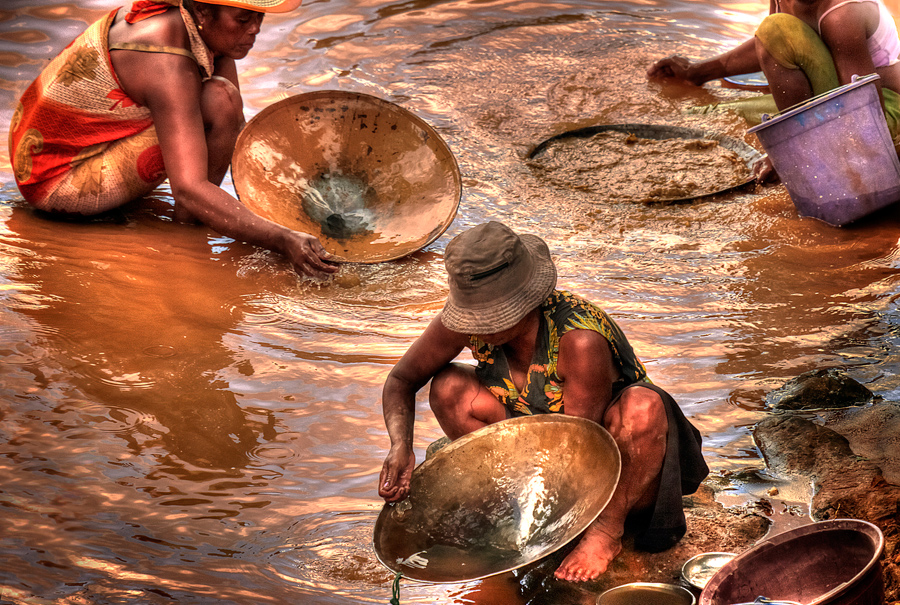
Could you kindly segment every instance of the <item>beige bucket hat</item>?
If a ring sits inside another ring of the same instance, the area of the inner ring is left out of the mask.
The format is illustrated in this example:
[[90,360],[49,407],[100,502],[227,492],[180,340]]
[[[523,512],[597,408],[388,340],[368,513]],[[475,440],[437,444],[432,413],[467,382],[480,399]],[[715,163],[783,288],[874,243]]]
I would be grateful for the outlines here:
[[539,237],[531,235],[518,235],[502,223],[491,221],[465,231],[454,238],[446,247],[444,262],[448,274],[449,296],[440,316],[444,326],[453,331],[466,334],[493,334],[509,329],[547,298],[556,287],[557,273],[546,243]]

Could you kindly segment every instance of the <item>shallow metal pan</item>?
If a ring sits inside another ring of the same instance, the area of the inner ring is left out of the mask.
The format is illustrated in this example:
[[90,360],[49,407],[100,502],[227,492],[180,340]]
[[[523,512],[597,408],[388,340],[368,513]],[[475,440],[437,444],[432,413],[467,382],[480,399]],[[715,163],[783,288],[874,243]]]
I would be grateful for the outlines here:
[[603,132],[614,131],[634,135],[640,138],[655,140],[680,139],[705,139],[718,141],[721,146],[737,154],[751,172],[751,176],[743,181],[726,187],[710,191],[704,191],[692,196],[654,199],[651,203],[662,202],[667,203],[689,201],[720,194],[755,183],[756,178],[753,174],[754,165],[763,157],[761,153],[743,141],[719,133],[686,127],[635,123],[622,123],[620,124],[603,124],[571,130],[551,137],[537,145],[528,155],[528,159],[536,158],[555,142],[564,139],[579,138],[586,139]]
[[558,550],[581,534],[605,508],[618,483],[621,464],[618,448],[610,434],[597,423],[556,413],[505,420],[474,432],[444,446],[412,472],[410,496],[400,503],[384,505],[374,527],[374,548],[378,560],[389,569],[409,579],[434,583],[451,583],[473,580],[516,569]]

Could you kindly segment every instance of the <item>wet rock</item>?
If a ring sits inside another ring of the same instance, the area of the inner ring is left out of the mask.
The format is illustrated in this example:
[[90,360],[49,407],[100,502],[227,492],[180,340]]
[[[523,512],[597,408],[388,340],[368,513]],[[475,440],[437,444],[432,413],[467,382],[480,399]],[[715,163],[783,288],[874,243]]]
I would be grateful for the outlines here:
[[763,420],[754,428],[753,435],[770,469],[777,473],[801,475],[811,480],[814,492],[810,508],[812,518],[816,521],[837,518],[855,518],[872,522],[882,530],[885,540],[885,554],[882,565],[887,603],[900,603],[900,486],[887,481],[878,465],[854,452],[846,438],[828,427],[815,424],[809,420],[789,415],[776,415]]
[[826,425],[847,438],[855,454],[865,457],[880,467],[886,480],[894,484],[900,485],[900,403],[881,401],[871,407],[863,408],[855,408],[833,411],[827,416]]
[[815,486],[825,478],[832,481],[844,475],[848,483],[857,484],[861,481],[870,481],[875,474],[881,474],[877,466],[854,455],[846,438],[832,430],[800,417],[786,414],[781,414],[768,417],[755,426],[752,433],[770,471],[779,474],[808,476]]
[[831,368],[806,372],[791,380],[781,387],[769,393],[766,399],[766,405],[772,409],[785,410],[805,410],[846,407],[864,405],[874,400],[875,396],[868,388],[836,368]]

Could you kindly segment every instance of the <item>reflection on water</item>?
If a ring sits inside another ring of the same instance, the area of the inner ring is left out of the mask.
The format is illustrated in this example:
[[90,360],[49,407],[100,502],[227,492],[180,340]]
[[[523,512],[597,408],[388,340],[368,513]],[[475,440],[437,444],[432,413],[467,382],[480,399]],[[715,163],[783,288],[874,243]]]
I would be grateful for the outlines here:
[[[328,285],[298,279],[281,257],[172,221],[171,198],[164,187],[155,198],[103,219],[84,223],[52,222],[25,207],[12,184],[8,155],[0,155],[0,496],[0,602],[307,603],[387,602],[393,577],[377,563],[369,542],[379,504],[374,484],[388,445],[380,414],[380,385],[387,372],[445,299],[441,252],[449,236],[491,217],[546,238],[559,264],[561,284],[599,302],[623,325],[656,382],[671,390],[704,435],[707,458],[714,473],[762,465],[746,429],[762,416],[764,393],[806,369],[839,365],[885,398],[896,397],[898,213],[892,209],[844,230],[799,218],[781,186],[738,192],[691,204],[636,206],[547,185],[523,161],[538,142],[569,129],[601,123],[650,122],[704,128],[743,138],[743,125],[736,117],[685,115],[684,108],[748,94],[711,85],[701,90],[645,82],[642,73],[651,60],[673,52],[702,57],[750,35],[767,2],[652,0],[592,2],[319,0],[292,15],[268,16],[258,46],[242,64],[248,116],[292,94],[328,87],[364,92],[397,102],[435,126],[457,156],[465,184],[460,212],[445,236],[410,258],[381,265],[348,266]],[[0,9],[0,120],[3,136],[16,99],[50,56],[110,7],[107,0],[14,2]],[[513,583],[504,576],[466,585],[403,585],[403,602],[516,603]],[[441,434],[421,396],[416,446],[421,449]]]

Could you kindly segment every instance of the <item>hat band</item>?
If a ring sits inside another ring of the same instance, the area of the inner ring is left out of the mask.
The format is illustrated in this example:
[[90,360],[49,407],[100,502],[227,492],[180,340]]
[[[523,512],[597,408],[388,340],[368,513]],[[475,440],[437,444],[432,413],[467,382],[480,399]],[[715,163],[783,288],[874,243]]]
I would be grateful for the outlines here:
[[488,277],[493,274],[497,273],[506,268],[511,264],[507,261],[495,267],[478,273],[473,274],[469,277],[470,281],[474,281]]

